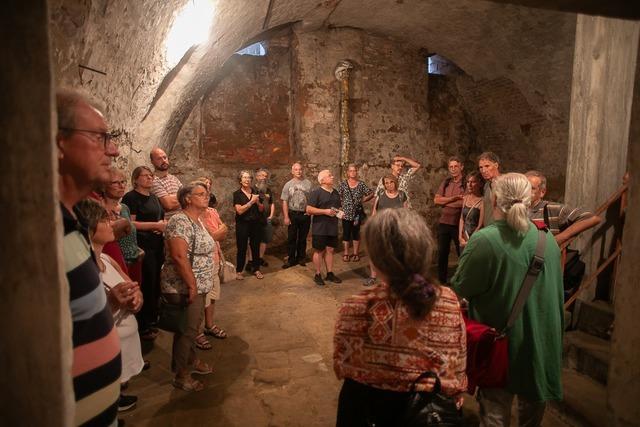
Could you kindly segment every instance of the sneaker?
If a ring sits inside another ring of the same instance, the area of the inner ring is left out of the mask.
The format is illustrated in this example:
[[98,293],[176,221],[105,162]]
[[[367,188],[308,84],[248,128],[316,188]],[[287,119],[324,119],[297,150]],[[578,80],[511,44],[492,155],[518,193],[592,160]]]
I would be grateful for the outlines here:
[[325,284],[325,283],[320,274],[315,274],[314,278],[314,282],[319,286],[324,286]]
[[268,267],[269,265],[270,264],[263,259],[261,259],[260,264],[260,265],[264,267]]
[[299,260],[298,263],[299,265],[304,267],[305,265],[306,267],[306,262],[303,258],[302,260]]
[[136,396],[120,394],[119,400],[118,403],[118,412],[121,412],[129,410],[135,408],[137,403],[138,398]]
[[370,287],[368,286],[373,286],[376,284],[377,280],[377,279],[373,277],[368,277],[363,284],[365,286]]
[[288,261],[283,264],[282,268],[285,269],[295,266],[296,265],[295,261],[294,263],[289,263]]
[[342,280],[333,274],[333,272],[328,272],[325,279],[332,282],[337,284],[342,283]]

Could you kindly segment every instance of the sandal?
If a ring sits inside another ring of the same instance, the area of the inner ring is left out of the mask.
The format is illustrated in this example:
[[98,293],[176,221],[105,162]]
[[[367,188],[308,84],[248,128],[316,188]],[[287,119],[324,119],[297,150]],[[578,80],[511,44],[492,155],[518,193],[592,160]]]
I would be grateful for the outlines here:
[[350,260],[350,256],[348,254],[344,254],[342,257],[342,261],[345,262],[349,262]]
[[195,343],[196,347],[202,350],[208,350],[212,349],[212,346],[206,337],[204,333],[202,333],[195,338]]
[[256,279],[263,279],[264,277],[263,273],[259,270],[258,270],[254,272]]
[[360,261],[360,258],[358,254],[353,254],[351,257],[351,261],[353,262],[357,262]]
[[207,335],[209,335],[218,339],[224,339],[228,336],[227,335],[226,331],[218,326],[219,325],[215,325],[210,328],[205,327],[203,332]]
[[196,391],[200,391],[204,389],[204,384],[200,381],[188,377],[182,380],[176,378],[172,381],[172,385],[176,388],[189,392]]
[[207,363],[200,360],[196,360],[194,363],[193,368],[191,371],[191,374],[207,375],[212,373],[214,371],[213,370]]
[[237,272],[236,275],[236,280],[242,280],[244,279],[244,275],[240,272]]

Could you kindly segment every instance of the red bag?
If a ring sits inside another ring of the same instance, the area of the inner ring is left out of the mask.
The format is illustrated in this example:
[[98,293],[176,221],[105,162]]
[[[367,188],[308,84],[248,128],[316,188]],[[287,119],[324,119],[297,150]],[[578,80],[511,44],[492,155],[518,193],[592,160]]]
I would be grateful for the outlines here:
[[493,328],[464,316],[464,320],[466,325],[467,339],[467,364],[466,371],[468,379],[468,393],[474,394],[476,387],[491,388],[503,388],[507,385],[508,361],[508,340],[506,335],[501,335]]

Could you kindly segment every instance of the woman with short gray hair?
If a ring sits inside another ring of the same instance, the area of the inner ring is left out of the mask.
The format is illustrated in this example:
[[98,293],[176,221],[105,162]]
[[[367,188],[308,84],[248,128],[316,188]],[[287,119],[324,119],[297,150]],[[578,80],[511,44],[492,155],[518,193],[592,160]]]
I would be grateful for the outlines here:
[[251,266],[250,270],[255,274],[256,278],[261,279],[264,277],[260,270],[261,264],[259,249],[262,231],[261,223],[264,207],[260,201],[260,197],[257,191],[252,186],[252,181],[253,177],[250,171],[246,170],[241,170],[238,176],[240,188],[233,193],[233,203],[235,212],[236,228],[237,259],[236,272],[236,279],[241,280],[244,278],[242,272],[245,266],[247,247],[247,241],[251,249],[252,257]]
[[[546,401],[562,399],[561,373],[562,362],[563,291],[559,249],[552,234],[548,233],[545,237],[544,266],[532,288],[521,313],[511,328],[507,330],[509,359],[508,370],[508,382],[505,388],[479,388],[478,393],[482,425],[491,426],[509,425],[511,407],[514,396],[518,397],[519,425],[539,426],[543,417]],[[534,255],[539,235],[537,228],[527,217],[531,198],[531,185],[523,174],[509,173],[494,178],[492,200],[494,220],[492,224],[473,233],[460,259],[456,273],[451,282],[458,295],[469,300],[469,317],[501,331],[505,325]]]
[[211,255],[214,247],[214,241],[199,219],[208,208],[209,192],[204,183],[196,182],[184,186],[178,190],[177,198],[182,210],[169,219],[164,233],[166,256],[161,275],[161,290],[164,298],[170,303],[176,305],[187,305],[187,324],[185,332],[175,332],[173,342],[172,365],[175,369],[174,387],[187,391],[201,391],[204,386],[201,382],[192,378],[191,373],[206,375],[213,371],[208,364],[198,359],[195,352],[195,342],[204,313],[205,296],[211,289],[213,282],[213,259]]

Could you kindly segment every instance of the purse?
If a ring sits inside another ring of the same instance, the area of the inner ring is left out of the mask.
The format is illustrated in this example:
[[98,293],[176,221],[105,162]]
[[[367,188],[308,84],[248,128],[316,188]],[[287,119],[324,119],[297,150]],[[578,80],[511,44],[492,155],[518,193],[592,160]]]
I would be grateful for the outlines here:
[[539,231],[536,249],[511,311],[505,327],[500,331],[482,323],[464,316],[467,336],[467,359],[466,372],[468,380],[468,392],[474,395],[476,387],[491,388],[503,388],[507,385],[509,361],[507,332],[513,325],[520,314],[527,300],[534,283],[544,266],[544,252],[546,241],[546,235],[545,231]]
[[188,296],[184,294],[162,294],[160,298],[159,310],[158,327],[159,328],[168,332],[184,334],[187,328],[187,318]]
[[221,284],[231,282],[229,281],[235,280],[236,276],[235,266],[230,262],[226,260],[221,248],[219,248],[220,260],[220,265],[218,273],[219,279]]
[[[418,376],[411,386],[410,395],[404,412],[396,424],[397,427],[421,427],[428,426],[451,427],[463,426],[463,419],[462,410],[457,408],[455,399],[441,394],[441,383],[437,374],[431,371],[427,371]],[[431,392],[418,392],[414,390],[417,382],[425,378],[433,378],[436,382],[434,388]]]
[[[188,325],[187,319],[188,295],[176,293],[163,293],[160,298],[158,310],[158,328],[168,332],[184,334]],[[193,232],[193,240],[191,246],[191,252],[189,256],[190,265],[193,266],[193,258],[195,253],[196,239],[196,232],[195,223],[192,222]]]
[[347,182],[347,188],[350,194],[351,199],[354,206],[354,212],[353,225],[355,226],[362,225],[366,219],[366,215],[363,207],[361,202],[357,204],[351,189]]

